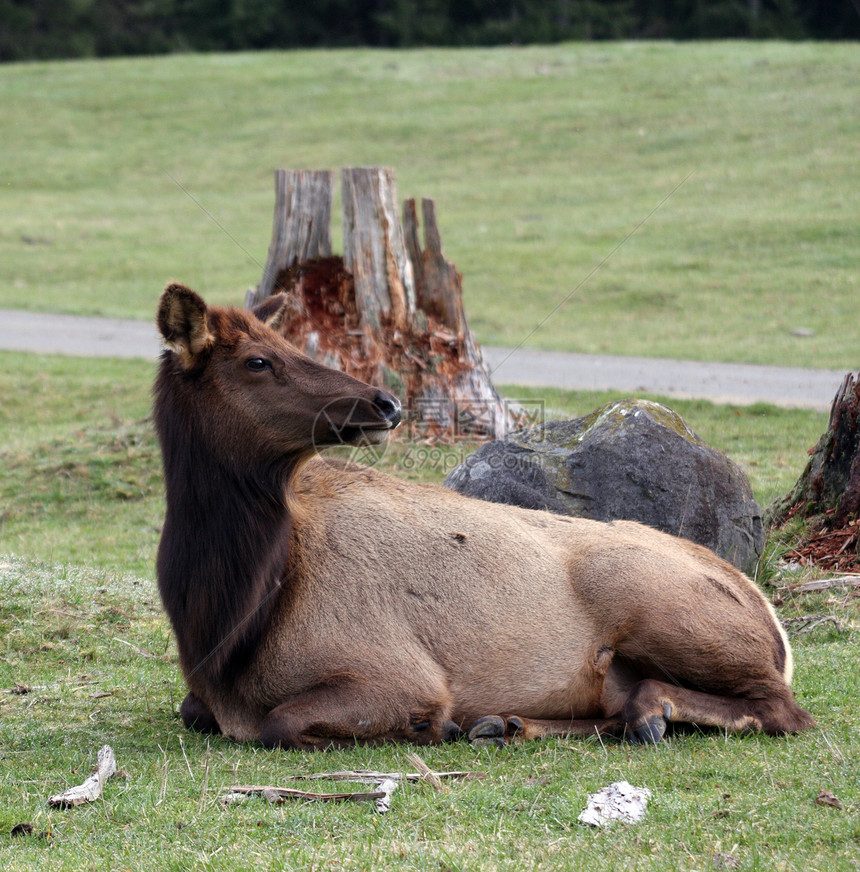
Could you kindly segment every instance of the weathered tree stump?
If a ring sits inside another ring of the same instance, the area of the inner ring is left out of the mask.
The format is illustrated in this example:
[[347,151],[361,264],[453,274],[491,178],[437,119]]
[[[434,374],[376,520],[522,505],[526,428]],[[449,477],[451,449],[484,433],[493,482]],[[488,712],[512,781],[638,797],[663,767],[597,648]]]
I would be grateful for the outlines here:
[[[832,403],[828,427],[810,454],[810,460],[791,492],[785,497],[775,502],[768,510],[768,520],[772,526],[779,526],[790,518],[801,517],[811,521],[808,554],[811,562],[823,562],[817,558],[840,557],[844,559],[823,561],[830,569],[851,568],[860,562],[860,536],[858,532],[860,513],[860,373],[847,373]],[[801,557],[805,548],[802,544],[797,551]],[[827,555],[830,548],[836,553]]]
[[415,293],[412,265],[405,248],[402,228],[399,220],[393,171],[379,168],[344,168],[341,172],[343,212],[344,263],[354,280],[356,305],[362,322],[371,337],[379,336],[385,325],[401,331],[411,329],[415,311]]
[[422,200],[425,248],[421,247],[414,199],[405,202],[403,224],[398,216],[394,171],[377,168],[344,168],[342,175],[344,257],[332,256],[329,231],[332,174],[280,170],[276,175],[276,200],[272,241],[260,284],[246,295],[247,307],[262,302],[273,293],[286,292],[292,305],[281,327],[285,336],[315,359],[398,394],[407,412],[413,438],[448,438],[464,435],[502,438],[512,425],[511,415],[492,384],[477,343],[469,330],[463,305],[461,275],[443,256],[433,200]]
[[332,255],[331,234],[332,172],[328,171],[302,171],[281,169],[275,171],[275,201],[272,238],[261,281],[257,288],[249,291],[246,300],[246,308],[262,301],[272,294],[279,274],[295,262],[301,263]]
[[459,337],[467,335],[468,329],[462,299],[462,278],[453,265],[444,258],[441,249],[441,238],[436,220],[434,201],[424,198],[422,203],[425,249],[421,249],[418,236],[418,222],[414,198],[404,202],[404,229],[406,245],[412,262],[415,280],[417,305],[423,312],[434,317]]

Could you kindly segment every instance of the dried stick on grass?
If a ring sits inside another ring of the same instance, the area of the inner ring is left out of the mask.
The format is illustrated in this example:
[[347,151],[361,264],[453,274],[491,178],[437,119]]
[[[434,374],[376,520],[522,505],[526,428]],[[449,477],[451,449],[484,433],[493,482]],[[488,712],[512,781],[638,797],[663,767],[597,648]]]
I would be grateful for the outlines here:
[[316,801],[375,801],[375,811],[383,813],[390,809],[391,796],[402,781],[427,781],[437,790],[445,790],[441,782],[442,778],[470,779],[484,777],[484,773],[468,771],[434,772],[417,755],[407,754],[408,759],[420,771],[409,773],[388,773],[369,770],[345,771],[286,776],[285,781],[305,781],[316,780],[345,781],[375,785],[376,790],[368,791],[329,793],[318,793],[283,787],[252,785],[238,785],[230,787],[228,793],[221,797],[221,802],[228,805],[246,798],[251,795],[258,795],[273,803],[281,803],[289,799]]
[[[412,781],[424,781],[428,779],[423,771],[403,773],[394,773],[371,770],[351,770],[328,773],[317,773],[286,776],[285,781],[323,780],[340,781],[347,781],[361,783],[380,783],[386,779]],[[432,773],[437,779],[460,779],[464,780],[484,778],[484,773],[479,771],[444,771]],[[411,759],[413,755],[408,755],[411,762],[415,765],[415,761]],[[430,771],[426,765],[421,762],[425,770]]]
[[428,783],[438,792],[449,792],[450,789],[443,785],[439,773],[435,772],[424,762],[422,758],[413,752],[406,753],[407,760],[413,765],[422,777],[422,780]]
[[61,794],[50,797],[48,801],[51,807],[68,808],[95,801],[101,794],[104,783],[115,774],[117,770],[114,752],[110,746],[106,745],[98,753],[98,764],[97,771],[78,786],[71,788]]
[[794,593],[809,593],[838,588],[851,587],[856,588],[860,587],[860,576],[854,575],[828,578],[783,586],[779,590]]
[[375,812],[384,813],[390,810],[391,796],[398,786],[398,782],[392,779],[387,779],[380,784],[377,790],[336,793],[315,793],[280,787],[234,786],[229,794],[220,799],[225,804],[230,804],[249,795],[259,795],[268,802],[274,804],[282,804],[289,799],[330,802],[350,802],[373,801]]
[[333,793],[316,793],[287,788],[272,786],[245,786],[237,785],[229,788],[230,793],[221,800],[225,801],[240,796],[259,795],[272,803],[281,803],[288,799],[320,801],[375,801],[383,798],[386,794],[381,788],[373,791]]
[[842,633],[845,629],[842,623],[836,618],[832,616],[822,615],[811,615],[784,619],[781,621],[786,628],[790,636],[797,636],[809,632],[818,627],[828,623],[832,624],[838,633]]

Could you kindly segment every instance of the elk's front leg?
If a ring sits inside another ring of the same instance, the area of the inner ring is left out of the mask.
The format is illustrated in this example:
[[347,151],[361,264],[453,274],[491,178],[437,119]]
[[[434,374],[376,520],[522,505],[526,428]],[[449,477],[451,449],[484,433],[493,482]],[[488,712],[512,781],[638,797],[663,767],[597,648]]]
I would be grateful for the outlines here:
[[554,736],[583,736],[606,735],[619,736],[623,734],[623,721],[619,718],[586,719],[568,720],[552,720],[525,718],[513,715],[486,716],[477,720],[467,730],[469,740],[473,746],[494,745],[502,745],[512,741],[526,741]]
[[358,742],[378,743],[385,742],[410,742],[416,744],[435,744],[456,738],[461,732],[448,718],[449,706],[444,698],[418,700],[413,694],[403,694],[351,682],[345,684],[325,685],[301,693],[271,710],[262,721],[261,740],[265,746],[309,750],[321,750],[331,747],[346,747]]

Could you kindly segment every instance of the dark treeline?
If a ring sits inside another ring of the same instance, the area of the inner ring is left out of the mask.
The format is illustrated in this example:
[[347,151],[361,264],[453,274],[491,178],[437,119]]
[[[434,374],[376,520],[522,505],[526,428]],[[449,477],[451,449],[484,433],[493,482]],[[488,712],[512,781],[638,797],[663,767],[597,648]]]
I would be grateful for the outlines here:
[[0,60],[151,54],[175,51],[220,51],[273,48],[363,46],[380,47],[449,46],[548,43],[566,40],[764,38],[837,40],[860,38],[860,0],[571,0],[267,0],[0,0]]

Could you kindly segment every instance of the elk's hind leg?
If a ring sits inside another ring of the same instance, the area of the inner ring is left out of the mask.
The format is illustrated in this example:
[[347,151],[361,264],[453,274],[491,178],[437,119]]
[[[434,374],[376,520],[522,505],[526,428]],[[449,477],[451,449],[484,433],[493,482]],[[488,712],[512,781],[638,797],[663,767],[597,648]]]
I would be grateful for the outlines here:
[[679,722],[721,728],[732,732],[761,731],[771,735],[794,733],[814,727],[816,723],[810,714],[798,706],[787,686],[764,689],[750,697],[729,697],[690,690],[652,679],[647,679],[635,684],[624,703],[622,713],[627,738],[639,743],[653,743],[660,740],[668,722]]

